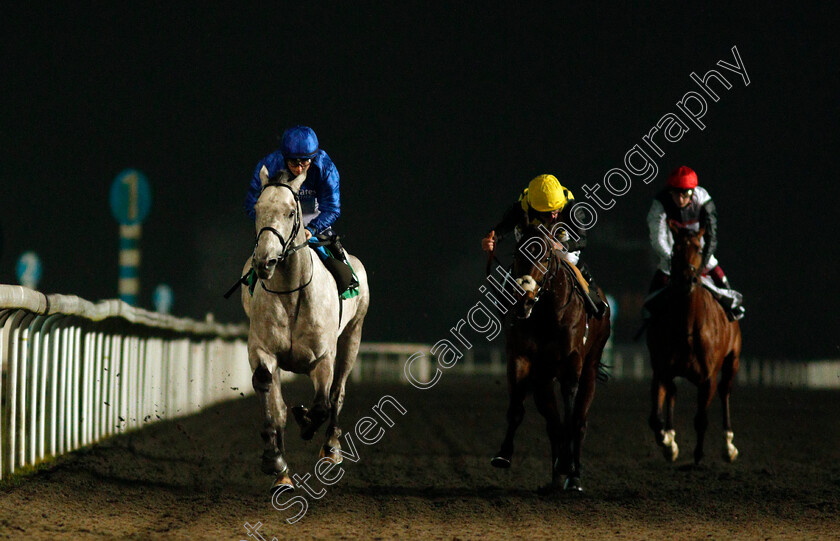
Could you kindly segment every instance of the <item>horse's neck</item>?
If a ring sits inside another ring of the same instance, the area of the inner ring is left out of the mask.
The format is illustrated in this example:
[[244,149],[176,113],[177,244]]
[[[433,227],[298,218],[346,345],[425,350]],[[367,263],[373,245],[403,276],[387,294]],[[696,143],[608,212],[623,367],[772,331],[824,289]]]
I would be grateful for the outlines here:
[[[313,258],[309,247],[296,252],[279,266],[278,266],[270,280],[266,284],[268,288],[274,291],[290,291],[303,286],[311,278],[313,270]],[[300,294],[305,292],[305,288],[300,290]]]
[[700,284],[696,284],[689,293],[684,294],[679,287],[675,286],[672,291],[672,320],[676,326],[694,326],[698,315],[698,310],[702,312],[704,308],[705,298],[704,287]]
[[561,307],[569,301],[569,297],[574,295],[572,290],[574,287],[573,279],[561,261],[557,260],[555,264],[557,265],[555,272],[551,280],[550,287],[554,294],[554,299],[557,307]]

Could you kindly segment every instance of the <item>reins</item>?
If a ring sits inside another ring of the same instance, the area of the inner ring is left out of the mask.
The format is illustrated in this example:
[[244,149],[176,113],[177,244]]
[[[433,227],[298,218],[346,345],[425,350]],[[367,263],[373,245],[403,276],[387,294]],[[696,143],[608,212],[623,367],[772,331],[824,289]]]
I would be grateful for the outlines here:
[[[570,305],[574,297],[575,284],[574,282],[575,278],[572,273],[571,269],[565,266],[558,262],[559,265],[563,267],[570,280],[568,297],[565,303],[560,307],[556,310],[563,310]],[[554,258],[557,260],[558,258],[555,254]]]
[[296,288],[290,290],[284,291],[278,291],[272,290],[266,287],[263,280],[260,280],[260,284],[263,289],[267,292],[272,293],[278,295],[288,294],[296,292],[301,290],[307,287],[311,283],[314,273],[314,262],[312,259],[313,257],[310,251],[310,276],[306,283],[301,285]]
[[[257,235],[257,244],[262,233],[267,231],[275,235],[281,243],[282,250],[278,257],[278,263],[285,261],[288,257],[301,250],[309,246],[310,243],[306,240],[302,243],[297,245],[291,244],[297,236],[301,226],[299,194],[286,184],[278,182],[269,182],[263,187],[263,191],[269,187],[282,187],[288,189],[291,193],[295,201],[295,220],[288,241],[284,239],[281,233],[274,228],[267,226],[262,228]],[[260,280],[261,287],[267,292],[279,295],[290,294],[304,289],[311,283],[314,273],[314,263],[310,252],[310,276],[306,283],[288,291],[278,291],[267,288],[264,282]]]
[[267,230],[277,237],[280,242],[282,247],[282,251],[278,256],[279,263],[294,253],[304,248],[308,245],[307,241],[297,245],[291,244],[296,237],[300,229],[301,223],[299,194],[292,189],[289,185],[278,182],[269,182],[263,187],[263,191],[270,187],[282,187],[288,189],[291,193],[295,201],[295,221],[288,241],[284,239],[282,234],[274,228],[267,226],[262,228],[257,234],[256,241],[258,244],[260,236]]

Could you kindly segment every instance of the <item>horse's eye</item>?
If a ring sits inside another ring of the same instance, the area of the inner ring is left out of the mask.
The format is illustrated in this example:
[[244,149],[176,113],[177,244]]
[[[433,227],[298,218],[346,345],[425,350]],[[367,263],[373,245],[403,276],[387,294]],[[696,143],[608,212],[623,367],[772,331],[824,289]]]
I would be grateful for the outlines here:
[[293,209],[289,214],[289,218],[294,218],[294,217],[296,213],[295,209],[294,211]]

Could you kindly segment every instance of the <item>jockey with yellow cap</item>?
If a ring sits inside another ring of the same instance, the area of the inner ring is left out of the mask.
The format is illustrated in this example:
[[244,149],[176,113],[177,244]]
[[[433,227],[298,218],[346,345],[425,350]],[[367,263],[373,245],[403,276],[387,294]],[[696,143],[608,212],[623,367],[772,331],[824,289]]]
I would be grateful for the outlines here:
[[580,250],[586,246],[586,232],[574,226],[574,221],[570,219],[571,209],[569,203],[575,199],[568,189],[562,186],[554,175],[544,174],[533,178],[517,200],[504,214],[501,221],[482,239],[482,249],[487,252],[495,251],[496,242],[513,231],[518,241],[524,228],[530,225],[543,225],[550,229],[551,224],[563,222],[573,234],[564,243],[567,249],[565,260],[577,266],[589,284],[590,297],[596,307],[594,315],[600,319],[607,307],[605,301],[599,297],[597,288],[587,266],[580,259]]

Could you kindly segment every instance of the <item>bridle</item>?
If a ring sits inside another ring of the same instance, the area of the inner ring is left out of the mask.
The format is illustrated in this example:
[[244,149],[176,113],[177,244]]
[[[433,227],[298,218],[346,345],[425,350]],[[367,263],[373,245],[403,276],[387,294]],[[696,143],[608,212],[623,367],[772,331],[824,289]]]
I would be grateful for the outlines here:
[[257,244],[261,235],[267,231],[275,235],[281,243],[282,249],[281,253],[277,257],[278,263],[282,263],[287,257],[304,248],[308,245],[307,241],[297,245],[290,244],[296,238],[301,226],[299,194],[292,189],[289,185],[277,182],[269,182],[263,188],[264,192],[266,188],[273,187],[282,187],[288,189],[294,197],[295,203],[295,220],[288,240],[284,239],[283,235],[273,227],[268,226],[261,228],[257,235],[256,240]]
[[[278,265],[295,253],[305,248],[309,245],[308,240],[296,245],[292,244],[300,229],[301,225],[301,214],[299,194],[287,184],[276,182],[270,182],[265,184],[262,191],[270,187],[282,187],[288,189],[291,193],[295,201],[295,220],[288,240],[284,239],[283,235],[273,227],[267,226],[262,228],[258,233],[256,239],[258,245],[260,236],[267,231],[275,235],[278,239],[282,247],[282,251],[277,255]],[[292,293],[304,289],[311,283],[314,272],[314,264],[310,266],[310,276],[306,283],[287,291],[277,291],[267,288],[261,279],[260,284],[265,291],[279,295]],[[312,258],[311,252],[309,257]]]
[[[536,304],[539,299],[541,294],[544,290],[546,285],[554,278],[558,271],[562,266],[560,259],[555,253],[555,248],[547,251],[546,257],[538,262],[540,267],[546,268],[546,271],[543,275],[541,281],[537,283],[536,291],[534,297],[534,304]],[[572,287],[569,292],[569,297],[566,302],[561,308],[565,308],[571,301],[573,297],[572,293],[574,288]]]
[[[675,274],[672,269],[671,276],[672,274],[671,282],[675,287],[682,285],[683,287],[688,286],[689,291],[702,279],[702,269],[690,263],[686,262],[683,270],[688,272],[677,273],[687,278],[688,278],[687,283],[677,283],[678,281],[673,279]],[[675,255],[672,251],[672,258]]]

